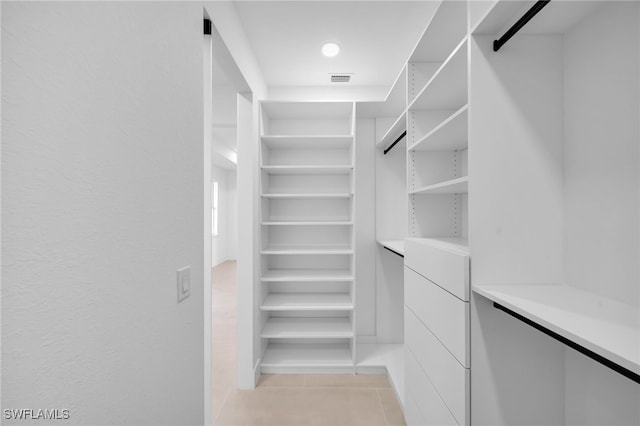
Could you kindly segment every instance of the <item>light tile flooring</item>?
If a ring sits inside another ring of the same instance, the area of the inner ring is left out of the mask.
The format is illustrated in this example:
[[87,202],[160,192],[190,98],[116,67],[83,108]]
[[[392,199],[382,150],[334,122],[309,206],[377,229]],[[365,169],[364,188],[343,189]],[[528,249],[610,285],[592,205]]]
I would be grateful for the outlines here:
[[273,426],[349,426],[353,425],[372,426],[405,426],[404,417],[386,376],[376,375],[262,375],[256,390],[236,390],[236,262],[225,262],[212,270],[213,299],[213,411],[214,425]]

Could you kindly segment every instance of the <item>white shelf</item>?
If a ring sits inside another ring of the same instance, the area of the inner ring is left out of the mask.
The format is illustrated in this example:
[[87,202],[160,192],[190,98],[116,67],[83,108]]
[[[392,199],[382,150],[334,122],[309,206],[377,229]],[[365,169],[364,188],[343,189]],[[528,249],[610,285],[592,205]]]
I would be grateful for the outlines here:
[[443,109],[458,109],[467,103],[467,48],[468,40],[466,37],[456,48],[419,93],[409,106],[408,110]]
[[273,245],[261,250],[261,254],[298,255],[302,254],[307,255],[320,255],[343,254],[353,254],[353,249],[347,245],[339,246],[299,246],[277,245]]
[[468,243],[467,239],[451,237],[453,238],[442,237],[440,238],[408,238],[414,240],[427,245],[431,246],[435,248],[456,252],[465,255],[469,255]]
[[261,224],[265,226],[349,226],[353,225],[353,221],[263,221]]
[[407,112],[406,108],[385,133],[381,139],[376,145],[378,148],[385,149],[397,139],[406,129],[406,120]]
[[468,176],[458,178],[423,187],[414,191],[411,191],[410,194],[420,195],[441,194],[453,194],[468,193]]
[[261,367],[282,368],[302,368],[345,367],[353,367],[353,362],[349,343],[320,344],[304,343],[292,344],[294,343],[270,343],[267,348],[262,358]]
[[304,317],[273,317],[268,319],[261,333],[261,338],[290,338],[294,339],[303,338],[353,338],[353,330],[349,318],[345,317],[312,318]]
[[350,174],[353,170],[353,166],[349,165],[306,165],[300,166],[278,165],[275,166],[271,165],[266,165],[261,167],[267,174],[274,175],[345,175]]
[[344,193],[336,193],[332,194],[328,193],[324,194],[299,194],[264,194],[260,195],[264,198],[277,199],[341,199],[346,199],[351,198],[354,194]]
[[467,7],[466,2],[454,1],[440,1],[432,18],[414,49],[408,62],[442,62],[462,39],[466,35],[467,29],[466,19],[467,11]]
[[389,249],[394,252],[404,256],[405,248],[404,239],[402,240],[378,240],[378,244],[382,245],[384,247]]
[[330,282],[338,282],[353,281],[353,274],[348,270],[331,270],[327,269],[317,270],[306,269],[302,270],[284,269],[276,269],[274,270],[267,270],[262,276],[262,281],[267,282],[288,282],[307,281]]
[[309,119],[350,119],[353,111],[353,102],[347,101],[261,101],[263,114],[269,118],[277,120],[280,119],[288,120]]
[[465,105],[455,112],[409,148],[410,151],[442,151],[463,150],[468,148],[468,105]]
[[571,286],[559,284],[503,284],[501,285],[473,285],[473,291],[560,335],[633,372],[640,375],[640,312],[637,307],[606,298]]
[[277,149],[327,149],[348,148],[353,142],[353,135],[265,135],[260,138],[267,147]]
[[341,310],[353,310],[354,305],[349,294],[343,293],[274,293],[267,296],[261,306],[261,310],[266,311],[323,311],[330,310],[334,311]]

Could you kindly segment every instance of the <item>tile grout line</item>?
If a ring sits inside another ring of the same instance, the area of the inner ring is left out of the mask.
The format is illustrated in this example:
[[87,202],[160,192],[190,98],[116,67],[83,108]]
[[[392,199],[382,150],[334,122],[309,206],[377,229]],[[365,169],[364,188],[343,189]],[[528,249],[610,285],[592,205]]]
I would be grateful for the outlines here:
[[375,390],[377,397],[379,403],[382,410],[386,425],[389,426],[389,422],[386,411],[382,402],[378,388],[375,388]]

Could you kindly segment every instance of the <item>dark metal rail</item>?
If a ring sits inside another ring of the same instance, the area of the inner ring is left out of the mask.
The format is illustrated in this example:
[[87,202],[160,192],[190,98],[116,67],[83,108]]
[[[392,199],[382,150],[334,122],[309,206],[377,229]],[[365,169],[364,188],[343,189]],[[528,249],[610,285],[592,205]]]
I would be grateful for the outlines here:
[[505,32],[503,36],[493,42],[493,51],[496,52],[511,38],[534,17],[543,8],[552,0],[539,0],[510,28]]
[[404,258],[404,255],[386,246],[383,246],[385,249],[403,258]]
[[626,377],[635,382],[640,384],[640,375],[610,360],[575,342],[525,317],[498,303],[493,302],[493,306],[497,309],[501,310],[519,320],[549,336],[609,368]]
[[405,137],[407,132],[405,130],[389,147],[384,150],[384,155],[385,155],[400,141]]

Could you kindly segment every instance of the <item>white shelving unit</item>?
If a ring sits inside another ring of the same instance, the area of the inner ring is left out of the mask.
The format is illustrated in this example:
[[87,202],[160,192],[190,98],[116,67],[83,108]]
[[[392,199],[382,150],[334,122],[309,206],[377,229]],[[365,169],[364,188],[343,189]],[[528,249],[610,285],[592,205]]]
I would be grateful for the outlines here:
[[354,247],[355,105],[349,102],[263,102],[261,106],[261,224],[262,292],[260,308],[263,326],[259,333],[263,343],[262,373],[353,373],[355,366],[355,251]]

